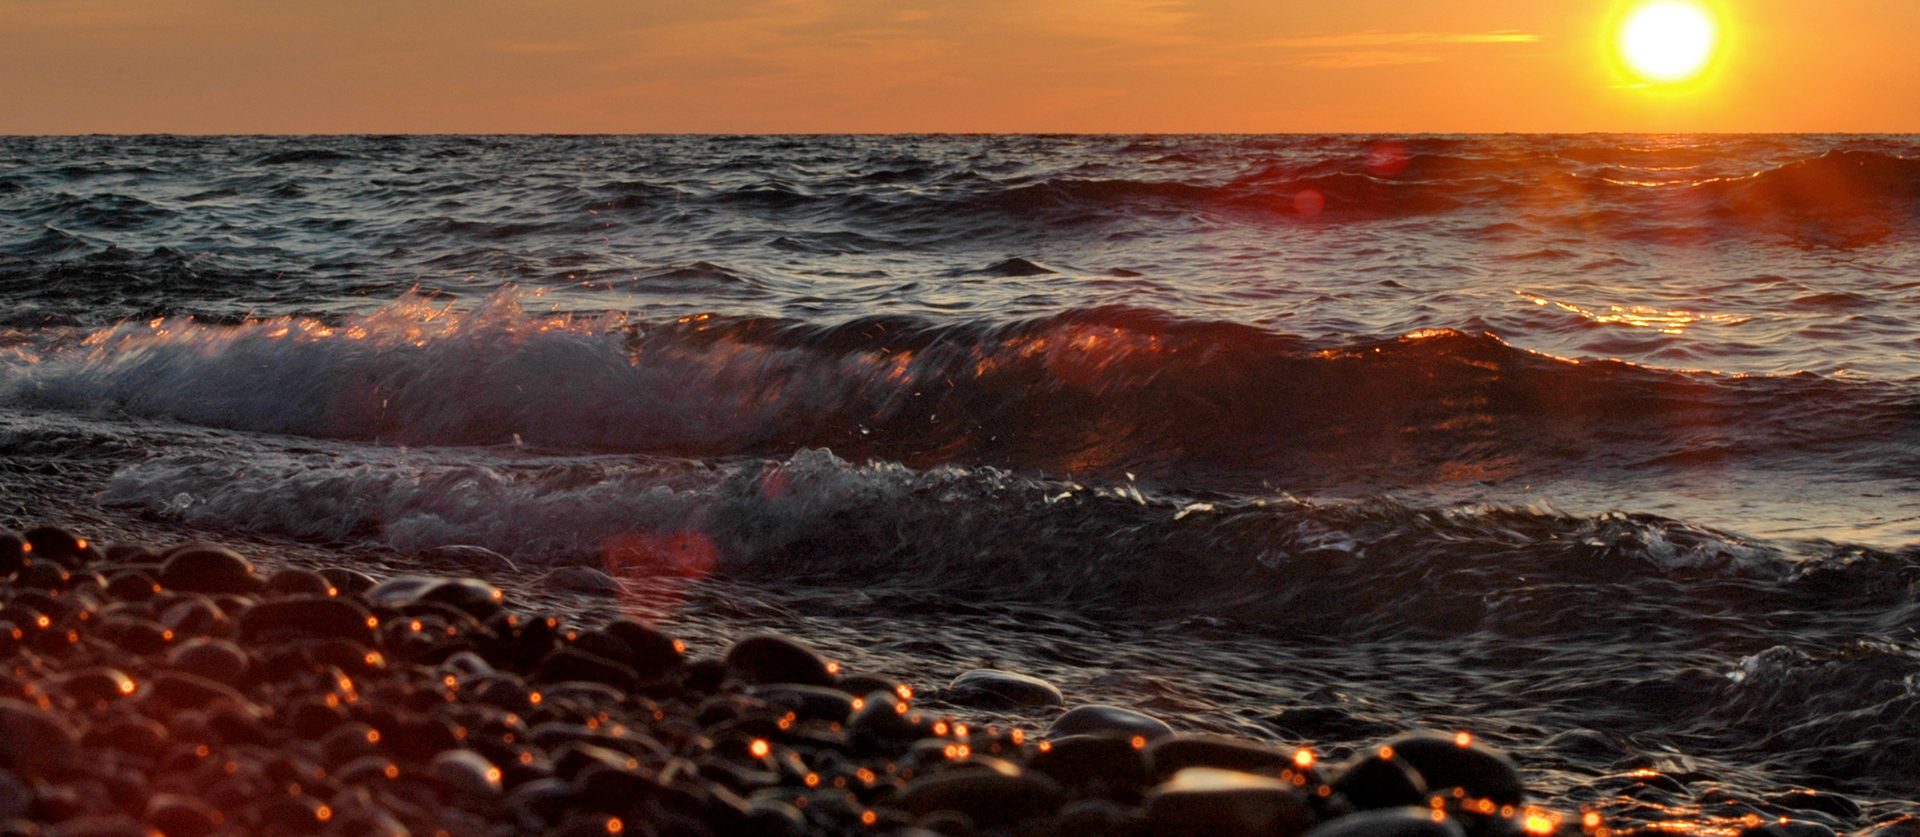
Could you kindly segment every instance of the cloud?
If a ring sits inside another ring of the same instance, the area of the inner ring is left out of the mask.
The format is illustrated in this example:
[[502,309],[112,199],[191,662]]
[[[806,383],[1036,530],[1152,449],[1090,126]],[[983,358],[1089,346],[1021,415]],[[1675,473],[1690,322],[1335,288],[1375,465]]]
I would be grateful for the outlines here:
[[1476,33],[1418,32],[1385,32],[1379,31],[1271,39],[1254,42],[1253,47],[1308,52],[1295,62],[1302,66],[1324,69],[1347,69],[1432,63],[1445,60],[1445,56],[1430,49],[1439,46],[1520,43],[1532,43],[1542,40],[1539,35],[1508,30]]
[[1541,36],[1509,30],[1501,30],[1486,33],[1390,32],[1373,31],[1360,33],[1275,39],[1257,42],[1257,46],[1314,49],[1452,44],[1527,43],[1540,41]]

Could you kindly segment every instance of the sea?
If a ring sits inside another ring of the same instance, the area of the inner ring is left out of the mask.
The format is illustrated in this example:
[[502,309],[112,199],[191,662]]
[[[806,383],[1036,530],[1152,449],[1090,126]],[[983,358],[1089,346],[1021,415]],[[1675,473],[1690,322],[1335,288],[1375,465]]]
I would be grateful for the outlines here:
[[[1184,730],[1283,742],[1338,760],[1404,730],[1466,731],[1516,759],[1538,804],[1564,817],[1596,812],[1616,831],[1726,835],[1779,816],[1888,837],[1920,833],[1920,136],[1843,135],[677,136],[0,137],[0,526],[66,525],[97,539],[227,542],[258,558],[489,577],[584,624],[627,612],[660,622],[708,656],[750,630],[799,636],[848,667],[907,678],[935,708],[948,679],[975,667],[1017,670],[1058,684],[1070,702],[1129,706]],[[1044,732],[1048,711],[952,709]]]

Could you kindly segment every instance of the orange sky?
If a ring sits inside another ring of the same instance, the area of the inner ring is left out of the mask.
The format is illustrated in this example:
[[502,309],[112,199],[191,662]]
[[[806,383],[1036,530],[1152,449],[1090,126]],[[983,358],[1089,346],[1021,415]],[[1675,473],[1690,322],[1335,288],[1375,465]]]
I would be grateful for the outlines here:
[[0,133],[933,132],[1065,132],[1920,131],[1920,3],[1912,0],[1716,0],[1732,29],[1717,77],[1700,89],[1679,95],[1625,87],[1607,68],[1603,33],[1617,0],[871,0],[326,0],[0,0]]

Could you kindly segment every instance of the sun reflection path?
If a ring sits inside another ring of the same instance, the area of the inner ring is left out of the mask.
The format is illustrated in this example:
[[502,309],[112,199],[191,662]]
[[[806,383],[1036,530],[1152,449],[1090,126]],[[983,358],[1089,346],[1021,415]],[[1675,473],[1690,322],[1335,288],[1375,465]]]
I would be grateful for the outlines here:
[[1648,329],[1667,334],[1678,335],[1697,323],[1710,323],[1718,325],[1739,325],[1753,320],[1752,316],[1729,314],[1707,314],[1676,309],[1663,309],[1646,306],[1611,306],[1604,312],[1550,299],[1530,292],[1515,290],[1516,294],[1530,300],[1540,306],[1548,306],[1578,314],[1598,324],[1616,324]]

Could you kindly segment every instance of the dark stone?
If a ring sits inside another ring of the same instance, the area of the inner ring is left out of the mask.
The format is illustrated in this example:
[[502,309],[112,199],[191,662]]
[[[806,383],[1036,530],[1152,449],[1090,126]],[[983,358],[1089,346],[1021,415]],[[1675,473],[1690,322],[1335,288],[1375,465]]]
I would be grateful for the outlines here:
[[1029,768],[1044,774],[1063,785],[1093,795],[1136,803],[1150,781],[1142,740],[1137,747],[1132,737],[1117,735],[1079,735],[1050,740],[1029,761]]
[[837,723],[845,723],[853,713],[853,696],[839,690],[824,687],[793,684],[771,684],[748,688],[747,694],[765,701],[769,704],[793,711],[800,720],[824,720]]
[[206,544],[189,544],[169,552],[156,580],[166,589],[213,594],[243,594],[257,592],[262,586],[250,561],[228,548]]
[[1428,787],[1420,772],[1389,748],[1383,748],[1345,766],[1330,784],[1358,809],[1384,809],[1423,804],[1427,800]]
[[834,675],[826,661],[799,641],[779,634],[760,634],[743,638],[730,648],[724,660],[730,674],[754,684],[789,683],[830,687],[834,685]]
[[1077,707],[1057,717],[1048,729],[1048,738],[1099,733],[1112,733],[1127,736],[1139,736],[1149,743],[1173,735],[1173,729],[1164,722],[1142,713],[1114,706],[1094,704]]
[[944,697],[953,703],[988,708],[1042,707],[1064,705],[1064,697],[1058,688],[1041,679],[1021,674],[991,669],[976,669],[961,674],[950,683]]
[[923,725],[913,722],[908,703],[891,692],[875,692],[860,700],[861,708],[855,712],[846,725],[850,736],[854,736],[871,741],[902,740],[920,739],[927,731]]
[[378,622],[367,609],[347,599],[338,597],[299,595],[259,603],[246,610],[240,619],[239,632],[243,640],[251,642],[270,635],[291,636],[334,637],[371,645],[375,639]]
[[303,795],[278,794],[255,806],[255,819],[263,833],[298,835],[318,833],[332,813],[328,806],[316,799]]
[[479,620],[484,620],[501,611],[504,593],[496,587],[478,579],[465,578],[446,580],[425,589],[418,596],[417,601],[445,604],[458,609]]
[[1026,773],[1010,776],[994,771],[968,771],[953,773],[944,773],[918,778],[908,784],[894,801],[895,805],[918,817],[924,817],[939,811],[952,811],[964,815],[977,826],[987,828],[1010,827],[1022,821],[1046,816],[1058,809],[1065,800],[1065,795],[1056,783],[1041,775]]
[[277,572],[266,580],[264,587],[266,593],[285,595],[300,594],[324,596],[337,595],[337,590],[333,584],[318,572],[300,568],[287,568]]
[[602,630],[620,640],[628,647],[631,657],[629,662],[642,677],[655,677],[683,663],[684,644],[645,622],[628,617],[623,617],[606,624]]
[[57,714],[14,698],[0,696],[0,766],[28,776],[60,771],[73,760],[79,745],[79,736],[76,730]]
[[162,653],[172,646],[172,632],[163,625],[150,620],[121,616],[103,618],[93,629],[92,634],[129,653],[140,655],[152,655]]
[[1525,791],[1517,769],[1506,756],[1476,740],[1430,733],[1414,733],[1390,741],[1386,746],[1420,773],[1429,791],[1458,787],[1473,797],[1489,799],[1499,805],[1519,805],[1524,801]]
[[124,571],[114,575],[107,584],[106,592],[117,600],[138,602],[150,600],[161,588],[155,579],[144,572],[134,571]]
[[497,797],[502,793],[502,773],[494,764],[478,753],[467,749],[450,749],[433,756],[427,767],[428,774],[444,786],[467,795],[486,798]]
[[128,714],[104,723],[95,723],[81,739],[82,745],[89,748],[111,747],[131,754],[153,757],[162,756],[170,743],[170,736],[165,726],[155,720],[136,714]]
[[167,654],[167,664],[175,669],[233,686],[242,685],[249,670],[249,658],[245,651],[232,642],[220,639],[196,638],[180,644]]
[[639,679],[633,667],[571,647],[563,646],[553,650],[541,663],[533,679],[537,682],[549,683],[567,681],[582,681],[600,683],[622,690],[631,690]]
[[217,700],[227,700],[240,707],[252,707],[251,702],[230,686],[198,675],[182,672],[162,672],[154,675],[146,693],[168,705],[178,708],[202,707]]
[[1465,832],[1457,820],[1443,815],[1437,821],[1431,809],[1411,806],[1367,810],[1334,819],[1321,824],[1308,833],[1309,837],[1465,837]]
[[170,793],[154,794],[147,802],[143,819],[149,824],[159,829],[168,837],[202,837],[215,829],[225,818],[210,805],[192,796]]
[[90,543],[73,533],[57,527],[39,527],[25,533],[25,539],[30,546],[32,555],[36,560],[53,561],[70,568],[77,568],[84,565]]
[[61,822],[49,832],[49,837],[153,837],[152,828],[123,814],[82,816]]
[[193,596],[164,607],[160,619],[161,623],[176,633],[176,639],[195,636],[220,637],[230,635],[232,628],[231,621],[224,611],[209,599],[199,596]]
[[0,529],[0,577],[12,574],[24,566],[31,548],[26,539],[15,533],[8,530]]
[[159,563],[160,555],[143,544],[114,543],[105,548],[103,555],[106,562],[116,565]]
[[71,585],[72,576],[68,569],[49,561],[35,559],[16,572],[13,584],[18,587],[45,590],[66,590]]
[[1153,834],[1163,837],[1290,837],[1304,833],[1311,814],[1304,796],[1295,786],[1276,778],[1212,768],[1186,768],[1152,791],[1145,805]]
[[364,593],[378,585],[377,580],[360,571],[339,567],[328,567],[320,569],[319,573],[341,592],[355,595]]
[[1146,823],[1140,814],[1104,799],[1085,799],[1067,805],[1054,818],[1053,826],[1058,837],[1120,837],[1144,832]]
[[1274,776],[1296,767],[1293,755],[1260,743],[1206,734],[1182,734],[1156,741],[1149,746],[1147,753],[1153,775],[1164,780],[1186,767],[1208,767]]
[[137,689],[135,682],[125,674],[115,669],[103,667],[94,667],[71,672],[57,679],[57,689],[84,704],[115,701],[131,696]]

